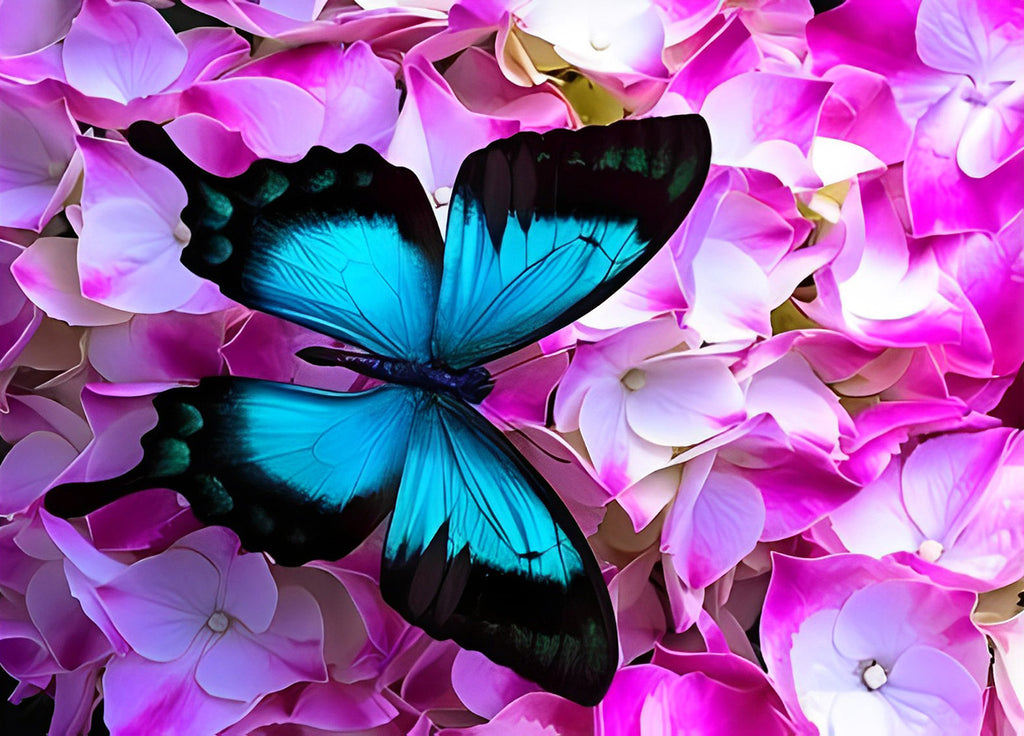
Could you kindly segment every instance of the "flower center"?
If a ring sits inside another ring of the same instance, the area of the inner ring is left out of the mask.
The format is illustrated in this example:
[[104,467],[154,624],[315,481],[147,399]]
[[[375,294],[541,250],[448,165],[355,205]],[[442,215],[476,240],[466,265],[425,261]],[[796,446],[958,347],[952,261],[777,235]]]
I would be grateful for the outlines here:
[[874,660],[862,671],[862,681],[869,691],[874,691],[882,687],[887,681],[887,676],[883,667]]
[[644,387],[646,383],[646,375],[644,371],[639,369],[634,368],[626,372],[621,379],[622,384],[628,389],[632,391],[638,390]]
[[922,542],[916,553],[924,560],[930,563],[934,563],[940,558],[944,551],[943,545],[938,541],[931,539],[927,539]]
[[611,39],[605,34],[599,31],[594,33],[593,33],[590,39],[590,46],[596,51],[603,51],[610,47]]
[[191,235],[190,231],[186,224],[182,221],[179,221],[172,231],[175,239],[183,245],[189,242]]
[[433,198],[438,206],[443,206],[449,203],[452,195],[452,188],[447,186],[437,187],[433,193]]
[[221,611],[215,611],[207,620],[206,625],[212,630],[217,633],[221,633],[227,630],[230,622],[226,614]]

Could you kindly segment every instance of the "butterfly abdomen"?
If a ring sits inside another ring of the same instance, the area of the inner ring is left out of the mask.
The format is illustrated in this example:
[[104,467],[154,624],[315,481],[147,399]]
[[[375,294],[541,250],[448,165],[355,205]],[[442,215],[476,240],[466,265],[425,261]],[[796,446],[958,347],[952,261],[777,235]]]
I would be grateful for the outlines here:
[[486,368],[477,366],[462,370],[454,370],[444,366],[382,357],[340,349],[318,346],[303,349],[296,354],[304,360],[315,365],[332,366],[343,366],[367,376],[391,383],[419,388],[435,393],[449,395],[467,403],[480,404],[487,396],[494,385]]

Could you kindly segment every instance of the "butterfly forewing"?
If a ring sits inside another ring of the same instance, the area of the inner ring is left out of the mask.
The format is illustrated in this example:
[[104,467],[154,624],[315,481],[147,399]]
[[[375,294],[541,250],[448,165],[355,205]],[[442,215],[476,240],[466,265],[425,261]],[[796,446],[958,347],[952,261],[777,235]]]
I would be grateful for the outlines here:
[[628,280],[671,236],[692,206],[706,177],[710,159],[710,136],[703,118],[692,115],[621,122],[574,131],[557,130],[542,134],[526,133],[496,142],[470,155],[459,170],[450,207],[443,272],[432,343],[434,356],[456,369],[491,360],[555,331],[597,306]]
[[427,361],[442,260],[442,240],[426,195],[412,172],[391,166],[370,148],[360,145],[341,155],[317,146],[301,160],[292,164],[260,159],[238,178],[218,178],[200,169],[183,157],[160,127],[137,123],[129,132],[129,141],[141,152],[170,167],[186,186],[189,202],[182,216],[192,235],[181,259],[190,270],[217,283],[224,294],[247,306],[279,316],[380,355],[415,361]]

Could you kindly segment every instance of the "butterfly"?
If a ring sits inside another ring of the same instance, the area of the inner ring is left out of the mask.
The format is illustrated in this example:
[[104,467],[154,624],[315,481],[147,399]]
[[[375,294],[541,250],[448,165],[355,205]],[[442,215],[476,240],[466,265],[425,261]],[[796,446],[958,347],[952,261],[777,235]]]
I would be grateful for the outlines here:
[[200,520],[231,527],[249,550],[265,550],[280,564],[340,559],[391,515],[383,550],[380,583],[384,601],[435,639],[450,639],[581,705],[596,704],[607,690],[618,663],[616,627],[608,591],[588,542],[550,485],[476,408],[494,384],[484,364],[528,345],[579,318],[617,290],[667,241],[694,203],[710,167],[710,135],[702,117],[691,115],[615,122],[611,125],[513,135],[468,155],[452,188],[445,240],[418,178],[361,144],[342,154],[318,147],[294,164],[260,159],[238,178],[217,178],[188,161],[158,125],[137,122],[127,133],[133,148],[170,168],[185,185],[189,201],[181,216],[192,234],[181,261],[232,299],[336,339],[351,348],[310,347],[297,354],[313,364],[344,366],[383,382],[365,391],[342,393],[239,377],[215,376],[155,396],[158,424],[143,437],[144,458],[137,467],[112,482],[58,486],[47,495],[46,508],[64,517],[80,515],[130,490],[167,486],[186,496]]

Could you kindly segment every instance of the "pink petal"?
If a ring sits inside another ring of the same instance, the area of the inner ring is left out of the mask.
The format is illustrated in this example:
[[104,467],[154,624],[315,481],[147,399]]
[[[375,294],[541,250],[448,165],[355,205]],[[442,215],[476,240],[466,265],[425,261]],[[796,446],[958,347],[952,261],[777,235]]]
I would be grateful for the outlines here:
[[510,136],[520,129],[517,122],[474,113],[465,108],[433,66],[420,58],[407,59],[405,70],[408,96],[397,123],[394,136],[388,149],[387,157],[392,163],[410,168],[417,174],[429,193],[443,186],[451,186],[459,166],[467,154],[499,138]]
[[976,108],[968,119],[957,147],[957,162],[961,170],[972,178],[982,178],[989,175],[1024,149],[1024,81],[1016,81],[981,106]]
[[[75,128],[64,102],[51,91],[39,91],[0,84],[0,124],[5,132],[0,141],[0,225],[36,230],[41,229],[68,193],[59,186],[74,152]],[[59,195],[60,201],[52,201]]]
[[49,316],[66,322],[72,325],[103,325],[126,321],[130,315],[82,297],[77,266],[77,241],[72,238],[42,237],[35,241],[12,265],[12,271],[23,291]]
[[160,92],[174,81],[185,66],[187,55],[185,47],[175,36],[172,30],[155,9],[143,3],[115,3],[110,0],[86,0],[82,11],[73,23],[63,46],[64,68],[69,84],[87,95],[106,98],[123,103]]
[[954,89],[928,110],[918,122],[904,168],[904,178],[914,234],[923,235],[978,229],[996,233],[1019,211],[1019,203],[1024,200],[1024,154],[1018,154],[985,178],[971,178],[961,171],[956,161],[957,143],[974,108],[964,97],[970,95],[971,82],[964,80],[960,86]]
[[460,650],[455,658],[451,674],[452,685],[459,697],[469,710],[485,718],[493,718],[506,706],[521,696],[537,690],[537,686],[523,679],[507,668],[494,664],[481,653],[469,650]]
[[581,434],[601,481],[612,490],[622,489],[664,465],[671,459],[671,446],[660,446],[634,434],[629,425],[623,389],[619,390],[593,391],[587,394],[582,404],[579,416]]
[[666,519],[662,535],[662,551],[675,556],[675,568],[687,585],[694,588],[705,587],[725,573],[752,550],[761,534],[764,522],[764,504],[755,486],[737,475],[712,468],[716,453],[709,453],[685,463],[678,495]]

